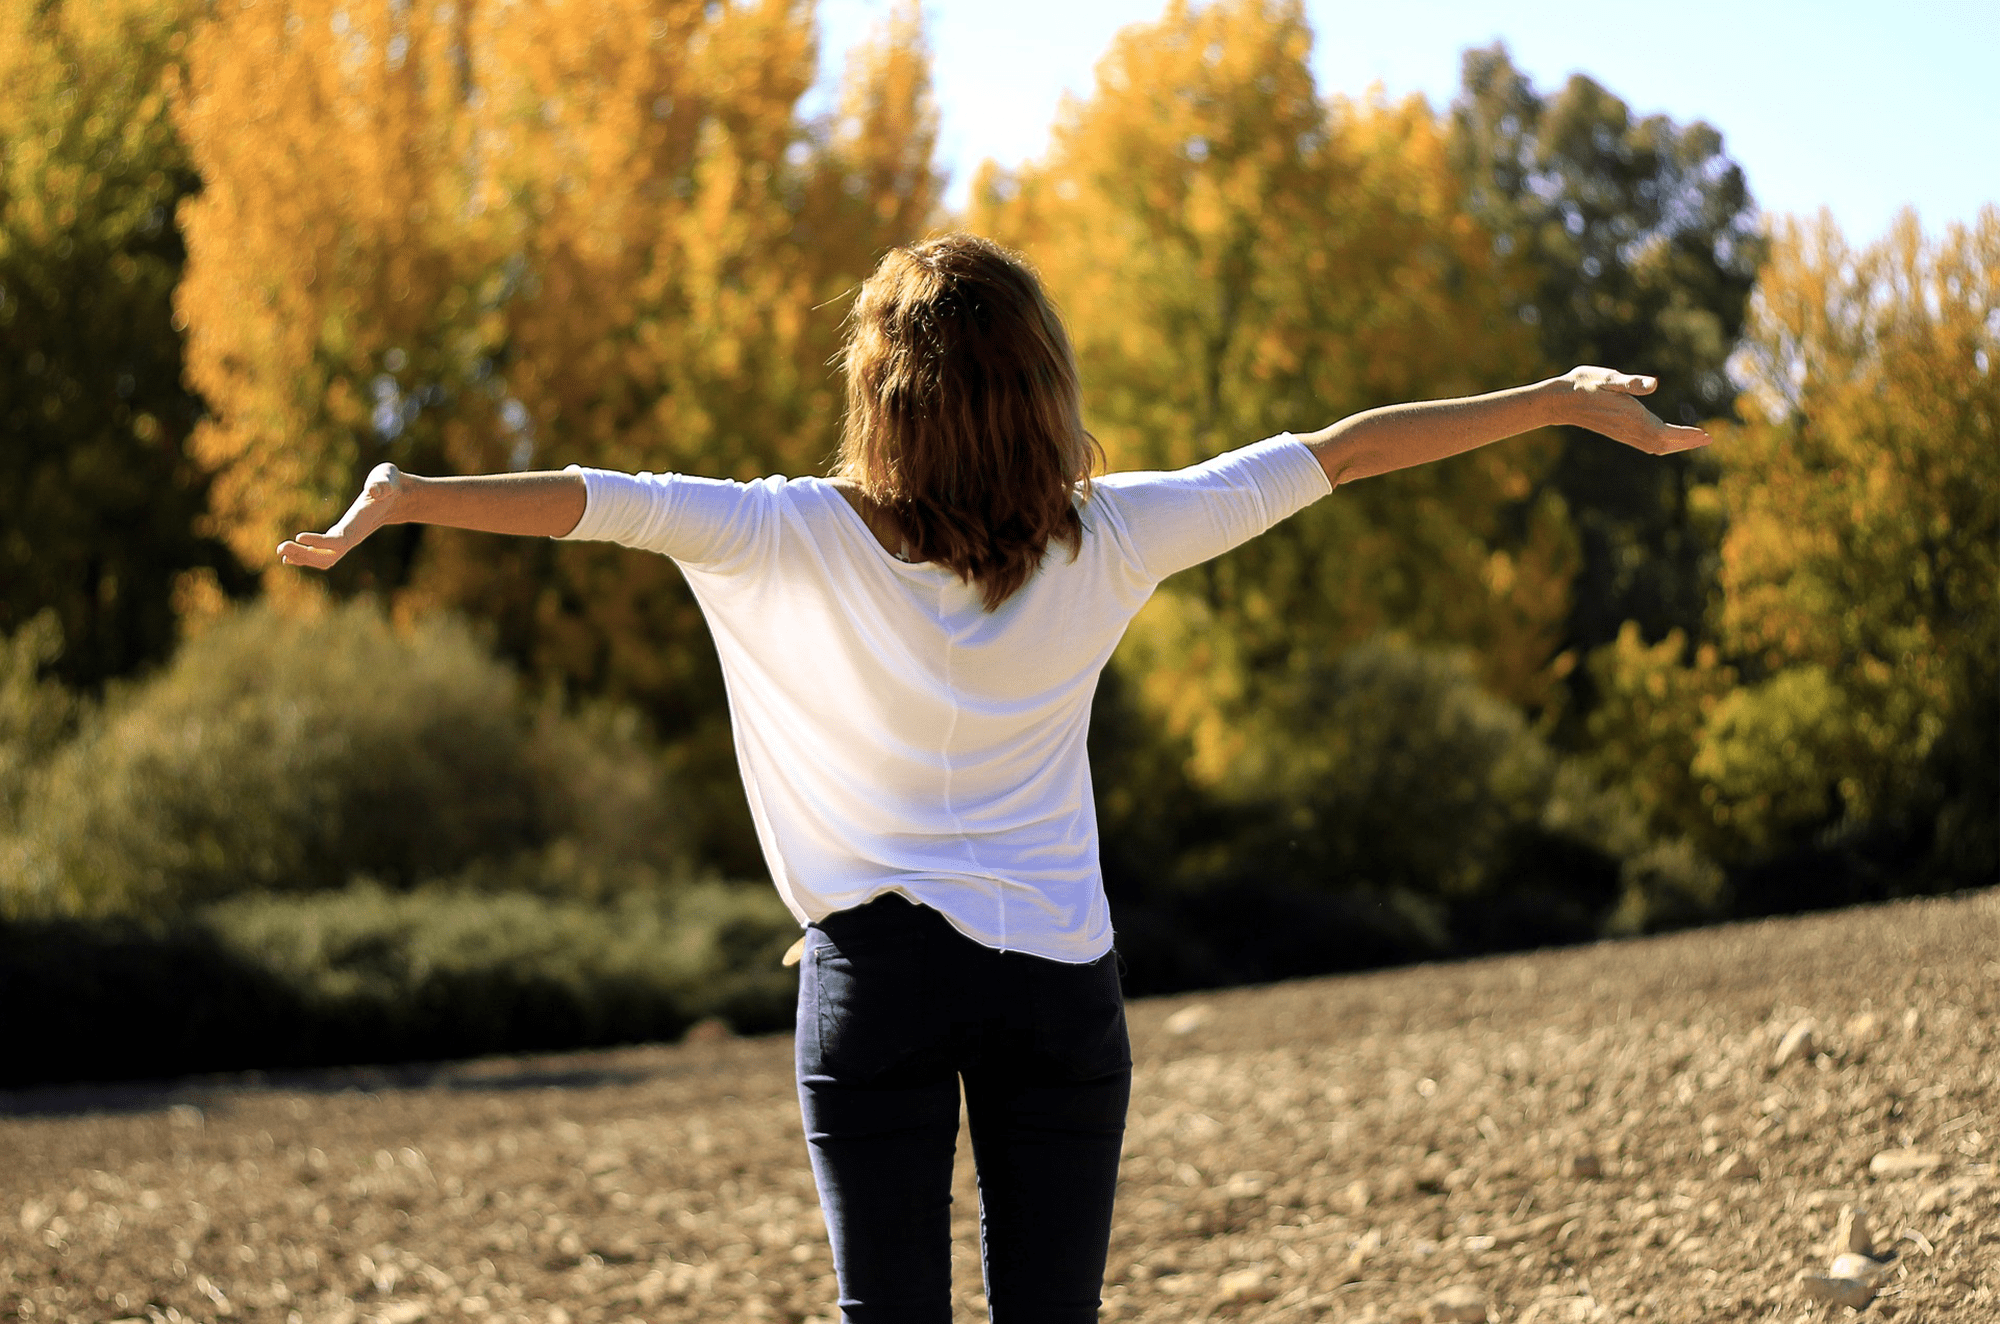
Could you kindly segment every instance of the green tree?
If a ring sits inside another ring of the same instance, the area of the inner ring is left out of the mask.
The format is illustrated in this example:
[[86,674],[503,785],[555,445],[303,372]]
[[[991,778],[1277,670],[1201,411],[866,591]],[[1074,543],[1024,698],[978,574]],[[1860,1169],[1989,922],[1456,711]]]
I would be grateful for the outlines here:
[[207,481],[185,449],[202,404],[183,382],[183,348],[170,300],[185,258],[175,210],[200,184],[170,121],[167,85],[179,68],[188,28],[200,6],[188,0],[42,4],[10,0],[0,4],[0,635],[12,633],[46,609],[54,612],[62,639],[48,665],[68,683],[90,687],[166,656],[176,636],[174,589],[181,577],[205,572],[237,587],[243,577],[226,551],[198,532]]
[[[1725,153],[1721,133],[1705,123],[1679,124],[1662,115],[1636,116],[1621,99],[1580,73],[1552,95],[1537,91],[1498,44],[1464,54],[1461,94],[1451,108],[1450,159],[1465,184],[1467,207],[1495,236],[1496,249],[1521,272],[1527,289],[1517,313],[1537,333],[1546,366],[1558,372],[1578,363],[1604,363],[1657,375],[1662,389],[1648,403],[1672,422],[1692,423],[1728,414],[1736,395],[1725,366],[1741,330],[1763,248],[1755,208],[1740,167]],[[1560,452],[1545,481],[1567,501],[1583,552],[1564,631],[1566,644],[1581,652],[1609,643],[1629,619],[1651,640],[1674,629],[1701,639],[1715,572],[1719,523],[1706,517],[1696,489],[1713,478],[1713,461],[1705,451],[1659,461],[1565,429]]]

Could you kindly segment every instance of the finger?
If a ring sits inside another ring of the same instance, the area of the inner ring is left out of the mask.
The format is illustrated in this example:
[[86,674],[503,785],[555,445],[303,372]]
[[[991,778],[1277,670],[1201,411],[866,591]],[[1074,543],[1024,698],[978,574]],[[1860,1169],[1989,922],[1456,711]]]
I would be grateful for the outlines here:
[[339,534],[331,532],[327,533],[302,532],[295,537],[294,542],[307,547],[336,548],[345,541]]
[[1656,378],[1648,376],[1631,374],[1615,374],[1605,383],[1613,389],[1629,395],[1645,395],[1653,393],[1657,388],[1658,383]]
[[289,540],[280,544],[277,551],[280,560],[285,564],[307,568],[325,569],[339,559],[338,553],[306,546],[295,540]]
[[1675,425],[1666,425],[1666,431],[1670,448],[1669,453],[1696,449],[1710,445],[1713,439],[1706,431],[1700,428]]

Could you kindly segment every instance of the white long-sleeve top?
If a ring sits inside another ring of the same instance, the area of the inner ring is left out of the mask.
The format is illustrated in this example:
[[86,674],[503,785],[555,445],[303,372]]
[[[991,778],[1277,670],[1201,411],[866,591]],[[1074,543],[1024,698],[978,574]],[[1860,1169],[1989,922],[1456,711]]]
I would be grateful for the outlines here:
[[802,924],[894,891],[937,911],[981,944],[1073,963],[1099,959],[1112,945],[1085,743],[1094,684],[1128,623],[1164,577],[1235,547],[1331,490],[1320,463],[1288,433],[1180,471],[1116,473],[1096,480],[1080,508],[1084,533],[1075,558],[1057,542],[1035,574],[995,611],[984,611],[979,590],[945,567],[893,557],[836,487],[823,480],[774,477],[744,484],[688,476],[584,469],[587,509],[567,538],[611,541],[668,556],[680,565],[711,627],[724,671],[735,745],[759,839],[779,894]]

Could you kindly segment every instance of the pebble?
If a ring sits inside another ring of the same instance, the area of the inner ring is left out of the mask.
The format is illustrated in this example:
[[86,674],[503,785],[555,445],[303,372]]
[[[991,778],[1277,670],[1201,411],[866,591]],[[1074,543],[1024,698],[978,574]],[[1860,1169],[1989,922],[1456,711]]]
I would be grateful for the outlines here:
[[1264,1266],[1258,1265],[1232,1271],[1223,1275],[1218,1282],[1218,1297],[1220,1301],[1253,1303],[1269,1301],[1277,1294],[1276,1283]]
[[1572,1178],[1589,1179],[1600,1177],[1602,1173],[1602,1164],[1595,1154],[1585,1152],[1568,1155],[1564,1165],[1565,1175]]
[[1959,1178],[1936,1185],[1927,1190],[1917,1203],[1918,1212],[1933,1213],[1953,1207],[1970,1199],[1978,1190],[1977,1183],[1969,1179]]
[[1811,1020],[1801,1020],[1793,1025],[1783,1037],[1772,1061],[1773,1068],[1782,1067],[1795,1060],[1809,1059],[1815,1054],[1814,1026]]
[[1847,1038],[1855,1047],[1864,1047],[1881,1038],[1886,1028],[1881,1017],[1871,1012],[1863,1012],[1853,1017],[1846,1023],[1845,1032]]
[[1432,1324],[1485,1324],[1489,1317],[1488,1307],[1485,1297],[1477,1289],[1467,1286],[1450,1287],[1431,1298],[1427,1305],[1427,1315]]
[[1870,1161],[1869,1170],[1872,1175],[1890,1180],[1925,1175],[1942,1165],[1944,1157],[1938,1153],[1908,1149],[1893,1149],[1877,1153]]
[[1836,1256],[1829,1267],[1829,1275],[1835,1278],[1846,1279],[1871,1284],[1878,1283],[1885,1274],[1888,1267],[1884,1263],[1864,1254],[1848,1252]]
[[1716,1169],[1716,1177],[1725,1180],[1745,1180],[1757,1178],[1759,1174],[1756,1164],[1740,1152],[1732,1152],[1723,1159]]
[[1183,1008],[1170,1015],[1164,1022],[1164,1028],[1170,1035],[1183,1036],[1191,1034],[1205,1025],[1212,1019],[1213,1011],[1207,1004],[1196,1003]]

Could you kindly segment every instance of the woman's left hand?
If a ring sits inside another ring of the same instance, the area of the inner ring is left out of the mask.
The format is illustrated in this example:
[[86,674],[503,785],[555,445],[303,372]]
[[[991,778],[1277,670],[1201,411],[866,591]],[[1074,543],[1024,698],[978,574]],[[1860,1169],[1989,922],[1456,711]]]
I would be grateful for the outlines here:
[[1561,422],[1590,429],[1627,445],[1655,455],[1673,454],[1709,445],[1713,438],[1700,428],[1667,424],[1636,399],[1657,389],[1656,378],[1622,373],[1601,367],[1579,366],[1557,380],[1568,388],[1560,403]]

